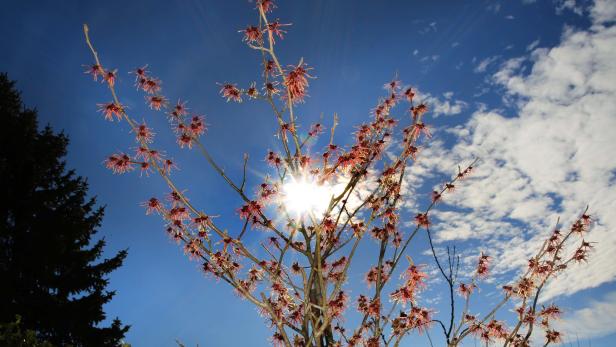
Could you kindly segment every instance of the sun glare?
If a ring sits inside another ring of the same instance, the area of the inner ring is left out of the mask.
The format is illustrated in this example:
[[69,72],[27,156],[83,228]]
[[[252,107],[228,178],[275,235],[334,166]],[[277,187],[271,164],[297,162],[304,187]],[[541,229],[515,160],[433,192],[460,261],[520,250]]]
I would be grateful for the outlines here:
[[284,202],[288,210],[297,213],[298,215],[302,215],[306,213],[313,213],[317,215],[323,214],[326,210],[333,194],[333,188],[327,183],[321,184],[306,178],[302,178],[300,179],[291,179],[283,185],[284,198]]

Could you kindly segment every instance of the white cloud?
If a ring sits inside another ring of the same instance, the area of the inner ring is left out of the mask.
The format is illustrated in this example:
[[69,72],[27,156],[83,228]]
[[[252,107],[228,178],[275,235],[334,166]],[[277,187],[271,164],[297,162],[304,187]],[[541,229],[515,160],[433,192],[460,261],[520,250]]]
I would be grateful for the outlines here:
[[433,117],[437,117],[441,115],[446,115],[446,116],[459,114],[467,107],[467,103],[461,100],[453,99],[453,92],[447,92],[443,94],[444,99],[433,96],[427,93],[424,94],[421,101],[427,104]]
[[540,41],[538,38],[537,40],[536,40],[529,44],[526,48],[527,51],[531,51],[533,50],[539,45]]
[[[594,26],[588,30],[565,29],[560,44],[552,48],[534,49],[529,56],[506,60],[492,77],[493,83],[504,88],[504,97],[514,107],[515,117],[502,110],[479,109],[465,126],[449,130],[461,140],[450,150],[439,144],[422,156],[423,163],[410,172],[409,180],[416,180],[432,170],[448,174],[461,162],[468,162],[473,155],[482,159],[474,176],[461,184],[456,192],[445,199],[462,208],[463,212],[440,212],[434,216],[447,223],[435,223],[436,238],[441,241],[478,239],[494,255],[496,273],[502,275],[521,269],[560,216],[565,224],[577,216],[588,203],[597,221],[587,239],[598,242],[589,263],[582,268],[573,268],[546,287],[543,300],[597,286],[616,279],[616,268],[613,264],[613,253],[616,247],[616,163],[614,134],[616,130],[616,64],[616,27],[612,17],[594,16]],[[597,11],[595,7],[590,10],[591,14]]]
[[561,13],[565,10],[569,10],[576,14],[581,15],[582,15],[584,11],[584,7],[575,0],[557,0],[555,1],[556,5],[556,9],[557,13]]
[[612,0],[596,0],[595,5],[591,8],[590,13],[591,18],[592,18],[594,23],[599,24],[603,24],[615,20],[616,16],[616,2]]
[[425,62],[430,61],[434,62],[438,60],[441,57],[438,55],[428,55],[430,56],[425,56],[420,59],[421,62]]
[[556,322],[556,327],[565,333],[565,341],[574,341],[578,336],[580,339],[593,338],[598,338],[616,332],[616,325],[613,323],[616,322],[616,292],[610,292],[599,301],[591,301],[588,306],[570,313],[565,312],[564,320]]
[[478,65],[475,67],[474,72],[479,73],[485,72],[490,64],[491,64],[497,60],[500,56],[493,56],[484,59],[480,61]]

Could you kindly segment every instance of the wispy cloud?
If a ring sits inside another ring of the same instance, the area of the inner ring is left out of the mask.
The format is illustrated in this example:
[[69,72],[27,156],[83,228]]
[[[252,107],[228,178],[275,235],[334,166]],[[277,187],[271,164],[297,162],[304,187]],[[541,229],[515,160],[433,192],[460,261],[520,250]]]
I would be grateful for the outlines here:
[[616,325],[613,323],[616,322],[616,291],[607,294],[599,301],[592,300],[588,306],[565,315],[563,321],[556,321],[556,326],[564,332],[566,341],[573,341],[577,338],[583,339],[590,338],[598,338],[616,332]]
[[[613,132],[616,127],[616,86],[613,82],[616,78],[616,15],[609,18],[602,14],[594,17],[593,28],[586,30],[565,29],[560,44],[552,48],[534,48],[529,55],[505,61],[491,77],[492,84],[503,88],[505,98],[509,100],[510,110],[482,109],[477,111],[466,125],[450,130],[460,141],[452,148],[445,148],[440,144],[430,149],[429,158],[411,170],[409,181],[431,172],[449,173],[458,164],[478,155],[482,161],[475,176],[465,182],[448,200],[455,205],[463,210],[436,213],[435,217],[447,223],[435,223],[436,239],[463,241],[477,239],[495,257],[495,272],[505,277],[525,267],[527,259],[534,253],[560,215],[566,223],[576,217],[588,203],[597,221],[587,239],[598,242],[588,266],[570,269],[545,289],[544,300],[594,287],[616,279],[616,270],[611,259],[616,243],[616,175],[616,143],[613,139]],[[484,66],[483,70],[494,61],[493,56]]]
[[488,57],[480,61],[479,64],[475,67],[474,72],[478,73],[482,73],[486,71],[489,65],[493,63],[498,59],[501,57],[499,56],[491,56],[493,57]]
[[417,98],[418,101],[426,104],[430,110],[431,116],[436,117],[443,115],[448,116],[459,114],[468,108],[468,103],[455,97],[454,93],[450,91],[442,94],[442,96],[436,96],[419,89]]
[[529,44],[526,48],[527,51],[531,51],[538,47],[540,41],[541,40],[537,39],[535,40]]

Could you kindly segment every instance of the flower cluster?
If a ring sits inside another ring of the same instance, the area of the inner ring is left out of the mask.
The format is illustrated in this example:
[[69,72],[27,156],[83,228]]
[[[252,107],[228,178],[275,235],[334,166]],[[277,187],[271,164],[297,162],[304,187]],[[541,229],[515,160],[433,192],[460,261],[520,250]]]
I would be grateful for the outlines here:
[[[86,41],[95,59],[86,72],[96,81],[101,80],[111,91],[112,101],[97,105],[106,120],[127,121],[137,144],[134,153],[120,152],[109,155],[104,165],[115,173],[125,173],[139,168],[146,174],[159,173],[171,191],[164,200],[153,197],[142,203],[146,213],[160,215],[170,238],[179,244],[189,259],[200,262],[205,274],[230,285],[239,297],[255,305],[272,330],[271,342],[276,346],[365,346],[398,345],[407,334],[426,332],[439,322],[448,346],[458,346],[467,335],[475,336],[487,344],[499,341],[512,346],[526,346],[536,325],[545,331],[546,344],[560,342],[563,336],[551,324],[563,313],[555,304],[537,307],[538,298],[546,283],[573,264],[586,262],[593,247],[585,238],[594,219],[586,211],[566,230],[554,230],[534,257],[528,260],[528,270],[512,283],[504,286],[504,300],[483,317],[470,314],[468,308],[481,280],[490,276],[492,258],[482,252],[469,279],[458,276],[460,257],[447,246],[448,268],[440,261],[432,241],[431,226],[442,222],[431,214],[432,209],[447,198],[473,171],[476,160],[463,169],[459,168],[449,181],[430,190],[425,209],[408,214],[403,204],[408,192],[405,179],[407,168],[417,162],[433,135],[427,122],[430,109],[416,88],[405,85],[396,77],[384,85],[385,95],[379,99],[366,122],[358,125],[348,145],[334,143],[338,120],[335,114],[328,143],[318,136],[325,132],[327,122],[322,120],[305,128],[300,125],[297,108],[307,99],[313,69],[302,60],[293,65],[282,64],[276,53],[276,42],[287,34],[288,24],[267,19],[276,6],[272,0],[256,0],[259,23],[241,30],[243,42],[260,54],[262,64],[261,82],[251,82],[246,89],[241,84],[228,82],[220,84],[220,95],[228,102],[263,102],[272,109],[277,143],[265,153],[265,163],[272,169],[251,193],[246,184],[253,180],[246,173],[258,171],[248,167],[248,155],[244,156],[242,181],[225,171],[200,139],[209,130],[204,115],[190,113],[185,100],[171,104],[162,91],[162,81],[151,74],[147,65],[134,70],[135,86],[144,93],[145,103],[150,110],[163,111],[179,148],[198,148],[205,160],[238,197],[238,226],[221,226],[221,221],[198,209],[169,174],[178,167],[164,152],[154,147],[155,133],[145,120],[138,122],[129,115],[130,110],[120,103],[116,89],[121,84],[116,70],[107,69],[102,65],[85,29]],[[436,316],[442,314],[424,306],[420,293],[426,293],[427,275],[426,265],[415,265],[408,255],[415,235],[426,234],[437,267],[449,287],[451,311],[446,320]],[[341,190],[328,196],[323,211],[295,216],[286,204],[284,186],[289,176],[309,178],[317,185],[342,186]],[[366,291],[353,298],[344,286],[354,277],[348,274],[352,263],[363,251],[358,247],[367,233],[377,245],[378,256],[365,273]],[[496,318],[497,310],[514,300],[517,323],[511,327]],[[348,333],[344,326],[346,309],[354,301],[362,323]],[[400,275],[401,283],[386,287],[396,276],[405,255],[411,264]],[[456,290],[465,302],[464,311],[456,310]]]

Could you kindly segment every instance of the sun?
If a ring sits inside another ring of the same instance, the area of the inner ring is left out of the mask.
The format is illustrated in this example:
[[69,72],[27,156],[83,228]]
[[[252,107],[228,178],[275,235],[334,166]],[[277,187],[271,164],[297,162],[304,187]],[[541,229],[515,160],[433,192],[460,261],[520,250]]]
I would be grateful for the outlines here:
[[333,188],[327,183],[320,183],[311,178],[303,177],[298,179],[292,178],[283,184],[284,204],[288,210],[295,213],[300,216],[308,213],[317,215],[321,215],[326,212],[331,199],[334,194]]

